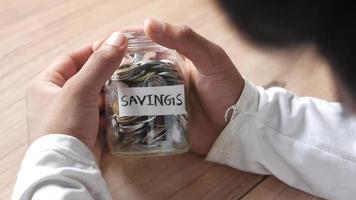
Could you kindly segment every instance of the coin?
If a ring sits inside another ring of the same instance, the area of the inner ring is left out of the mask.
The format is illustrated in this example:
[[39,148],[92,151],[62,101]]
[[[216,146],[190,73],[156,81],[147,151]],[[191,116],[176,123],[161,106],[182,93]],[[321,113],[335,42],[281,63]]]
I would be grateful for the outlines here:
[[157,74],[161,72],[178,72],[176,68],[168,68],[162,65],[156,65],[158,66],[154,66],[150,68],[151,71],[155,71]]
[[162,76],[166,79],[174,79],[179,80],[179,74],[175,72],[170,72],[166,71],[168,72],[161,72],[157,74],[160,76]]
[[160,86],[164,86],[168,84],[166,83],[165,79],[158,75],[152,75],[148,77],[144,80],[144,85],[149,87]]
[[150,73],[145,73],[144,75],[139,77],[135,79],[133,79],[133,82],[140,82],[144,81],[149,77],[154,75],[156,73],[154,72],[148,72]]
[[142,53],[135,53],[133,59],[133,63],[136,63],[142,60],[143,60],[144,54]]
[[135,131],[143,127],[145,125],[141,123],[140,124],[128,125],[119,124],[119,131],[125,133],[130,133]]
[[166,59],[162,59],[159,61],[167,64],[174,65],[173,61]]
[[167,123],[167,130],[166,134],[169,142],[176,148],[180,149],[185,147],[186,145],[186,136],[185,134],[186,132],[183,127],[179,120],[181,120],[178,114],[178,116],[170,115],[172,116],[166,116],[165,119]]
[[117,73],[117,78],[120,82],[120,80],[125,80],[129,78],[131,78],[136,75],[142,72],[139,67],[138,65],[130,65],[132,66],[121,68],[123,69],[118,69],[116,73]]
[[146,143],[151,144],[158,140],[160,139],[158,139],[160,135],[165,129],[166,128],[156,128],[154,129],[147,133],[147,134],[142,140],[142,142],[148,142]]
[[121,135],[118,128],[118,124],[116,120],[117,119],[112,118],[111,121],[111,132],[114,137],[116,141],[120,142],[122,139]]
[[134,124],[142,124],[153,121],[157,116],[154,115],[154,116],[143,117],[140,119],[133,121]]
[[112,110],[114,114],[119,114],[119,110],[118,99],[115,99],[112,105]]

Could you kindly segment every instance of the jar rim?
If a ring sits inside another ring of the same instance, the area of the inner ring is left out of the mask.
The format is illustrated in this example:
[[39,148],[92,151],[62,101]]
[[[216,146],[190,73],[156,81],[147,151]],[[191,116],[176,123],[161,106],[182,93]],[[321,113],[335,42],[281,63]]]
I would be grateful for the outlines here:
[[172,50],[156,43],[149,38],[143,31],[127,31],[122,33],[127,37],[128,41],[128,45],[127,50],[128,52],[147,51],[167,51]]

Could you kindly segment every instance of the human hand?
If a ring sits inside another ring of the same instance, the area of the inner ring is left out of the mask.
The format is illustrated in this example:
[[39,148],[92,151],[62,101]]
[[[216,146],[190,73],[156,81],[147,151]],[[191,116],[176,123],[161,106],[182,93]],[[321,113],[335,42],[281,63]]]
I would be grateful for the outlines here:
[[177,50],[177,52],[183,55],[192,61],[193,65],[188,68],[191,82],[190,95],[190,127],[191,151],[205,156],[209,151],[215,140],[226,125],[224,116],[226,111],[229,107],[237,102],[242,92],[244,84],[244,80],[237,70],[232,62],[222,48],[199,35],[190,28],[186,26],[177,26],[155,20],[146,20],[144,28],[145,33],[155,42],[169,48]]
[[102,96],[100,93],[103,86],[113,73],[121,61],[127,48],[127,40],[125,36],[116,32],[112,34],[104,44],[99,48],[94,51],[91,46],[86,47],[56,60],[43,72],[33,80],[26,94],[28,133],[31,141],[45,134],[64,134],[74,136],[83,142],[94,154],[98,160],[100,160],[101,146],[97,138],[98,134],[100,117],[99,116],[99,105],[103,103]]

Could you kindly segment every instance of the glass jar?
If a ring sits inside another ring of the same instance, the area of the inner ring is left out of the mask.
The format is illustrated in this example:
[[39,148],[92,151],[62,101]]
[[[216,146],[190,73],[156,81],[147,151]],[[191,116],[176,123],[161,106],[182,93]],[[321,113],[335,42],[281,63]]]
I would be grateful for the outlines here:
[[143,32],[124,32],[128,40],[128,45],[127,54],[120,65],[105,85],[105,109],[107,121],[106,133],[107,143],[112,154],[117,155],[160,155],[177,154],[189,151],[188,132],[188,115],[187,108],[189,79],[185,77],[186,70],[183,64],[183,57],[175,51],[159,45],[150,40]]

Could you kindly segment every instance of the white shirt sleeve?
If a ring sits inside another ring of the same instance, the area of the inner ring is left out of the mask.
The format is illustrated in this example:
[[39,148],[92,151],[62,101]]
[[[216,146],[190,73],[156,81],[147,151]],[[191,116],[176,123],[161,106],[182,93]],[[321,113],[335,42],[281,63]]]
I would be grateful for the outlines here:
[[22,163],[21,168],[18,174],[17,179],[12,197],[13,200],[25,200],[30,199],[34,200],[51,199],[55,200],[72,199],[112,199],[111,195],[96,163],[92,152],[80,141],[77,138],[66,135],[52,134],[41,137],[33,143],[27,151]]
[[324,198],[342,200],[355,199],[356,195],[356,118],[344,112],[340,104],[328,102],[314,98],[299,97],[281,88],[271,88],[267,90],[257,87],[246,81],[244,89],[238,103],[232,107],[233,114],[229,123],[218,138],[207,156],[207,160],[230,166],[245,171],[261,174],[271,174],[291,186]]

